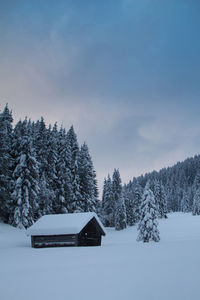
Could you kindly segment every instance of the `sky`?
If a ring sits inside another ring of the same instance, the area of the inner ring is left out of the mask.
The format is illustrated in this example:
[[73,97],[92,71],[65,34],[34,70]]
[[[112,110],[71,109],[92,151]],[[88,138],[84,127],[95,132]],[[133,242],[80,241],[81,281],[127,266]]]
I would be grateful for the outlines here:
[[43,116],[47,124],[57,122],[68,130],[73,123],[80,144],[86,141],[91,153],[100,187],[108,173],[112,174],[114,168],[119,168],[124,184],[136,176],[171,165],[186,158],[200,153],[200,0],[70,0],[33,0],[0,0],[0,110],[7,103],[12,110],[15,123],[26,116],[34,121]]

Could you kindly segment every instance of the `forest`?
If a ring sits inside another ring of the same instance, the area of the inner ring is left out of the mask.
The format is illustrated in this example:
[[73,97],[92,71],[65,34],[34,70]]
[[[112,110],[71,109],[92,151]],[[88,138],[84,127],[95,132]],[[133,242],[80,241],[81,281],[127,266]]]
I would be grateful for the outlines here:
[[35,122],[27,119],[18,121],[14,127],[12,113],[7,104],[0,115],[0,218],[6,223],[19,228],[27,228],[43,215],[50,214],[85,212],[93,211],[97,213],[105,226],[120,230],[138,223],[146,215],[151,203],[150,218],[154,223],[156,218],[167,218],[167,212],[189,212],[200,215],[200,155],[190,158],[171,167],[149,173],[133,179],[128,183],[123,185],[121,179],[119,170],[116,168],[111,176],[108,174],[104,181],[102,199],[99,198],[96,173],[87,144],[79,145],[73,126],[67,131],[63,128],[58,128],[57,123],[47,127],[43,118]]
[[53,127],[46,128],[43,118],[35,123],[27,119],[17,122],[13,129],[12,124],[12,114],[7,105],[0,115],[0,163],[1,167],[0,172],[0,217],[4,222],[20,228],[27,228],[35,222],[42,215],[49,214],[68,213],[90,211],[96,211],[98,200],[98,193],[96,175],[86,142],[79,147],[76,134],[72,125],[67,133],[62,127],[59,130],[56,123]]

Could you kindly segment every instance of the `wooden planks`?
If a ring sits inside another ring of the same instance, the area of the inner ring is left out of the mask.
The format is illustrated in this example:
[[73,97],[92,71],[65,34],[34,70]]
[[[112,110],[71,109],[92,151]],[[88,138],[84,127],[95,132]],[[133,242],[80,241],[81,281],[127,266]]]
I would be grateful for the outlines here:
[[77,236],[75,235],[50,235],[47,236],[33,236],[31,237],[32,243],[32,247],[36,248],[49,247],[53,247],[70,246],[76,246],[77,244]]

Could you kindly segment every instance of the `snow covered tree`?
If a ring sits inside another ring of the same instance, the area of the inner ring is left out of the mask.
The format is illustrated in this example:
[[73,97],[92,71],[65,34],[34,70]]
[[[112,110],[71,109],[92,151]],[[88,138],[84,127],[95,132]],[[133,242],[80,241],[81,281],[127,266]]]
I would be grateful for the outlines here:
[[140,218],[140,210],[142,198],[142,194],[143,190],[141,186],[138,181],[139,180],[135,180],[133,186],[133,208],[134,206],[133,222],[134,224],[138,222],[139,222]]
[[[122,193],[122,186],[120,174],[118,169],[114,169],[113,175],[112,178],[112,188],[113,198],[113,202],[114,208],[113,206],[114,218],[114,223],[117,230],[118,227],[120,222],[123,223],[125,219],[125,223],[126,221],[126,213],[125,209],[124,200]],[[119,218],[123,219],[119,221]],[[116,221],[116,216],[117,218],[117,224]]]
[[56,194],[58,186],[57,185],[57,172],[56,168],[58,159],[58,137],[57,124],[55,123],[53,128],[52,130],[50,125],[47,131],[47,133],[48,144],[47,145],[47,168],[44,173],[47,181],[47,185],[50,191],[50,192],[54,193],[52,207],[54,213],[56,213],[57,208],[56,199]]
[[193,207],[192,214],[195,215],[200,215],[200,189],[197,189],[195,195],[194,194]]
[[161,218],[167,218],[167,207],[165,191],[163,186],[161,182],[157,180],[155,180],[154,183],[154,192],[155,202],[157,206],[158,213],[158,217]]
[[45,178],[47,176],[49,167],[48,163],[49,143],[49,133],[47,128],[46,127],[43,117],[41,117],[40,121],[37,121],[36,124],[32,124],[33,130],[33,145],[35,149],[37,157],[37,161],[39,162],[40,166],[40,176],[42,176],[42,174],[45,174]]
[[69,199],[70,195],[70,187],[69,189],[70,181],[68,165],[68,157],[66,149],[67,147],[67,141],[65,131],[62,127],[59,132],[59,134],[57,144],[57,152],[58,152],[56,164],[56,181],[55,200],[54,209],[56,213],[64,213],[68,212],[68,205],[67,200]]
[[68,206],[68,212],[72,213],[75,212],[78,206],[78,202],[80,201],[81,194],[80,196],[80,181],[78,173],[78,163],[79,147],[76,134],[75,133],[73,126],[71,126],[68,132],[66,137],[67,139],[67,143],[69,158],[69,167],[70,187],[70,194]]
[[29,135],[28,128],[27,119],[23,123],[19,122],[16,127],[15,133],[19,133],[21,130],[21,136],[15,135],[14,149],[16,157],[16,165],[15,169],[13,173],[13,184],[12,203],[13,207],[12,214],[10,214],[9,223],[16,227],[22,228],[26,228],[33,224],[33,223],[40,215],[39,206],[37,201],[39,192],[39,165],[36,159],[36,153],[32,143],[31,136]]
[[140,211],[141,215],[140,216],[140,220],[138,226],[139,234],[137,240],[137,241],[141,241],[146,242],[153,241],[157,242],[160,240],[158,228],[158,224],[156,220],[157,216],[157,209],[153,193],[149,187],[149,182],[147,182],[147,183],[144,190]]
[[132,226],[135,224],[136,220],[135,215],[134,198],[134,192],[131,181],[130,183],[126,185],[123,190],[124,190],[124,199],[126,210],[127,225]]
[[181,211],[184,212],[189,212],[190,210],[190,206],[188,194],[185,190],[183,193],[183,197],[181,203]]
[[126,228],[126,210],[124,200],[124,195],[123,191],[122,191],[119,198],[118,199],[116,204],[115,215],[115,229],[117,230],[121,230]]
[[38,195],[40,210],[40,215],[52,214],[53,212],[52,204],[54,199],[55,194],[51,190],[48,186],[48,182],[47,181],[44,172],[41,178],[40,177],[39,187],[39,191]]
[[192,214],[195,215],[200,215],[200,173],[198,172],[195,178],[194,185],[194,192],[195,190],[194,194],[193,205]]
[[102,209],[101,213],[102,219],[103,222],[106,227],[113,227],[114,225],[114,203],[112,187],[112,182],[109,174],[106,180],[106,177],[104,180],[103,192],[102,199]]
[[1,218],[6,222],[8,221],[10,208],[9,206],[10,194],[11,171],[12,161],[11,156],[12,134],[12,121],[13,121],[11,112],[8,108],[8,105],[6,105],[2,113],[0,113],[0,218]]
[[82,211],[84,212],[93,211],[95,212],[97,208],[96,186],[96,174],[95,174],[93,165],[91,157],[89,153],[88,147],[86,143],[84,143],[81,147],[78,157],[78,172],[80,188],[80,194],[79,201],[77,201],[77,204],[76,211]]
[[188,199],[189,203],[189,211],[192,211],[193,205],[194,194],[194,190],[192,186],[189,186],[187,190]]

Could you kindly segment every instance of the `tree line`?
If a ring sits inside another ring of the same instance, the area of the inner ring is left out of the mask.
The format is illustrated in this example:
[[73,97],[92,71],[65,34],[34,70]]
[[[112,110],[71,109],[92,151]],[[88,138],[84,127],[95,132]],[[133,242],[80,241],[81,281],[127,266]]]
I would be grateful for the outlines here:
[[133,190],[130,184],[122,186],[119,170],[115,168],[111,179],[110,174],[104,181],[103,193],[101,205],[101,218],[105,226],[110,227],[115,227],[116,230],[120,230],[124,229],[128,226],[132,226],[138,224],[139,235],[138,236],[138,241],[148,242],[151,240],[158,241],[160,240],[159,233],[157,226],[158,224],[156,220],[158,217],[163,218],[167,218],[167,208],[162,184],[156,180],[155,185],[155,191],[153,192],[150,187],[150,182],[147,180],[144,190],[137,181]]
[[46,214],[65,213],[96,211],[98,204],[98,192],[96,176],[92,160],[87,144],[85,143],[79,147],[76,134],[72,125],[67,133],[64,128],[58,128],[57,123],[47,128],[43,118],[34,123],[27,119],[20,121],[13,127],[12,122],[13,122],[12,113],[6,104],[4,109],[0,114],[0,218],[7,223],[20,228],[26,228],[33,224],[39,217]]
[[109,174],[104,180],[103,192],[102,197],[100,215],[105,226],[111,227],[115,227],[116,230],[122,230],[127,226],[132,226],[137,224],[139,232],[138,240],[146,241],[151,240],[159,241],[159,235],[156,218],[167,218],[167,213],[172,212],[190,212],[194,215],[200,215],[200,155],[194,156],[196,157],[186,159],[184,162],[179,162],[172,167],[164,168],[158,172],[154,171],[150,173],[134,178],[129,183],[122,186],[119,170],[115,169],[112,178]]

